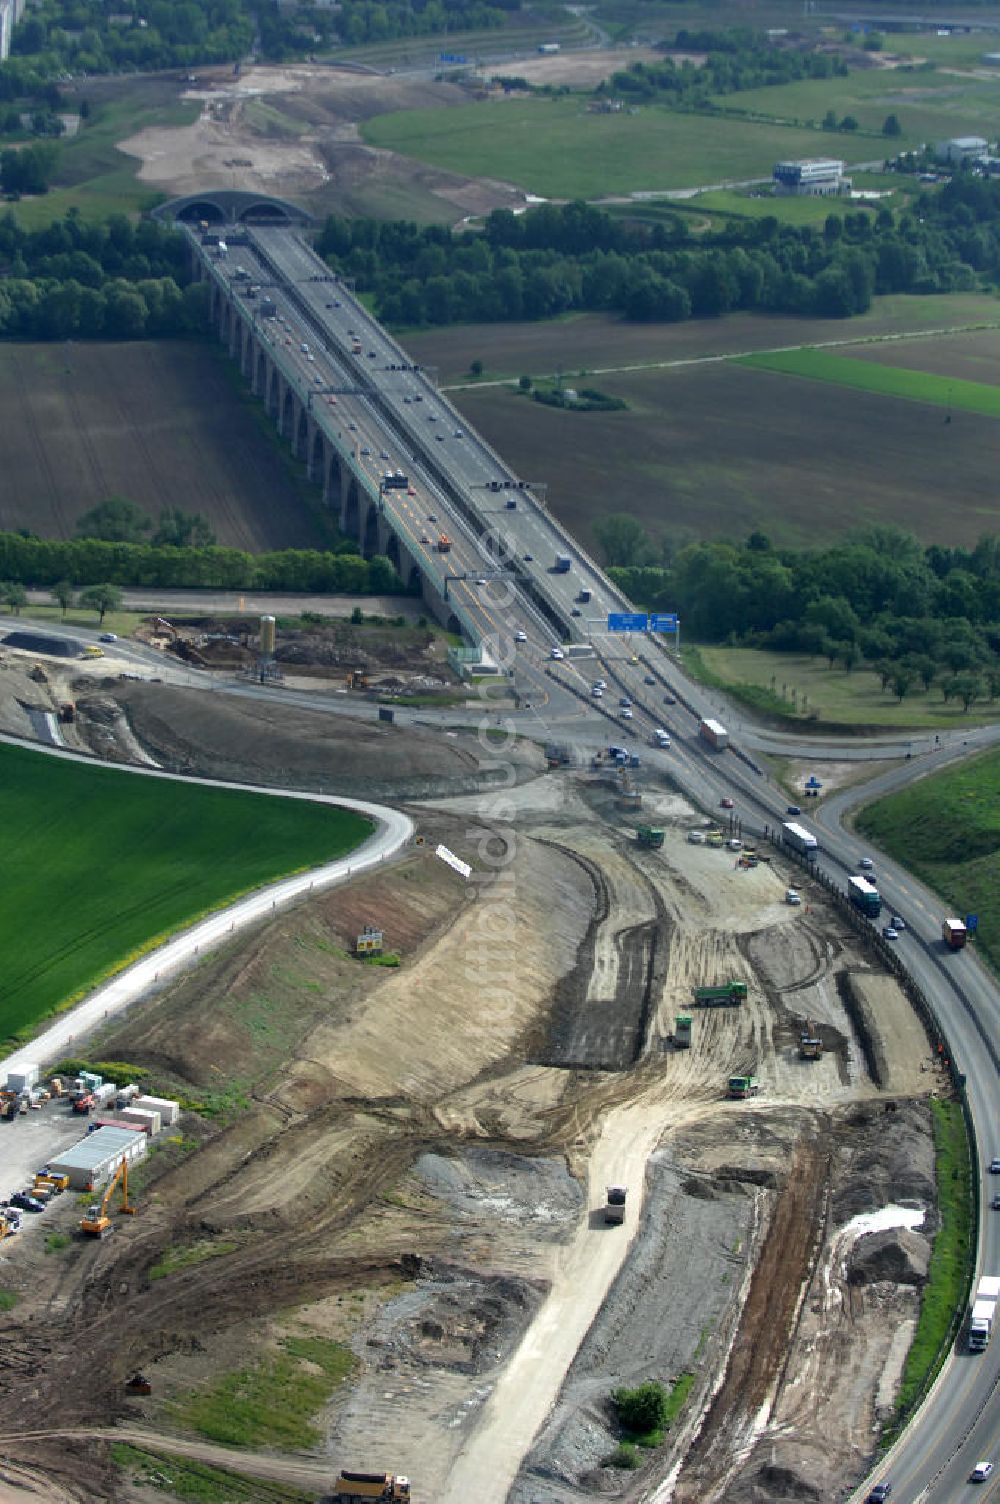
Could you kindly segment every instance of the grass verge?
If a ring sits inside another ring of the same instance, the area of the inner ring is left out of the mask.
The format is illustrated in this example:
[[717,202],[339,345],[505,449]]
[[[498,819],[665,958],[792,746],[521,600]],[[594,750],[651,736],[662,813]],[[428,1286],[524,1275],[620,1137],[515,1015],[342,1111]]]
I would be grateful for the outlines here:
[[251,1501],[256,1504],[311,1504],[316,1495],[285,1484],[248,1478],[226,1469],[222,1469],[189,1459],[154,1452],[123,1443],[112,1443],[111,1456],[114,1463],[132,1481],[146,1489],[160,1491],[189,1504],[234,1504],[238,1501]]
[[150,1267],[147,1277],[152,1281],[170,1276],[215,1258],[224,1256],[236,1250],[239,1244],[232,1240],[213,1240],[191,1245],[172,1245],[165,1249],[158,1262]]
[[858,828],[877,844],[906,863],[907,868],[942,896],[942,912],[980,915],[976,944],[996,971],[1000,971],[1000,916],[997,912],[996,894],[1000,885],[1000,751],[989,751],[959,766],[917,781],[913,786],[865,807],[857,817]]
[[17,1292],[4,1288],[0,1288],[0,1312],[6,1312],[12,1310],[17,1304],[19,1297]]
[[936,1153],[936,1172],[940,1223],[931,1254],[929,1274],[914,1338],[909,1351],[897,1400],[896,1417],[882,1440],[888,1444],[896,1438],[912,1409],[943,1362],[956,1311],[961,1311],[967,1288],[972,1247],[972,1182],[965,1123],[959,1104],[932,1100],[931,1105]]
[[69,762],[14,746],[0,746],[0,815],[6,859],[0,872],[0,907],[6,918],[0,937],[0,1038],[26,1038],[47,1014],[72,1004],[105,976],[122,969],[185,924],[270,881],[346,854],[367,837],[371,823],[351,812],[301,801],[191,786]]
[[205,1389],[192,1393],[169,1408],[175,1421],[214,1441],[235,1446],[272,1446],[289,1450],[309,1449],[322,1439],[312,1419],[320,1411],[336,1388],[352,1373],[356,1362],[348,1346],[317,1337],[288,1337],[279,1349],[253,1366],[227,1375]]

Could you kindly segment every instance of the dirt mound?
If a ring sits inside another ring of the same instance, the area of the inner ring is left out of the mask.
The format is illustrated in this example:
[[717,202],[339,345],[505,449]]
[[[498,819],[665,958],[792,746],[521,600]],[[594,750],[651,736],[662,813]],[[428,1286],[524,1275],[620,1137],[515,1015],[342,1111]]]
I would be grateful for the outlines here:
[[[116,694],[141,745],[167,770],[281,787],[295,787],[351,796],[404,799],[457,789],[487,787],[506,773],[470,733],[446,738],[358,717],[309,710],[254,696],[219,695],[165,685],[121,685]],[[505,762],[514,762],[518,777],[530,777],[544,766],[540,751],[531,744],[522,741],[504,750]]]
[[791,1468],[767,1464],[736,1483],[726,1497],[736,1504],[822,1504],[828,1496],[825,1491],[816,1487]]
[[848,1279],[853,1284],[867,1284],[886,1280],[899,1284],[922,1285],[927,1279],[931,1248],[929,1240],[920,1234],[907,1229],[891,1229],[883,1232],[874,1233],[860,1241],[848,1264]]

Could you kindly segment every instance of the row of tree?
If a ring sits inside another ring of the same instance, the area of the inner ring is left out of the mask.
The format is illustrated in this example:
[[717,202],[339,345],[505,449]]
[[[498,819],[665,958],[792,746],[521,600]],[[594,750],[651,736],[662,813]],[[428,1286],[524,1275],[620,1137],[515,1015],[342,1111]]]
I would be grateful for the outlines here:
[[31,587],[51,587],[66,579],[78,586],[107,583],[123,586],[156,586],[186,588],[267,589],[323,593],[374,594],[406,593],[393,563],[380,555],[368,560],[351,552],[336,553],[313,550],[282,550],[255,555],[233,548],[114,543],[93,539],[43,540],[16,533],[0,533],[0,579]]
[[732,223],[692,240],[679,217],[658,225],[628,224],[588,205],[544,206],[518,217],[502,209],[489,216],[482,235],[454,234],[446,228],[330,217],[320,234],[319,249],[331,266],[373,296],[380,317],[392,324],[409,326],[544,319],[575,310],[614,311],[634,320],[670,322],[747,310],[842,318],[866,311],[875,293],[956,291],[1000,283],[1000,183],[959,178],[934,195],[924,194],[910,212],[831,211],[823,228],[781,225],[775,217]]
[[678,50],[708,54],[700,64],[686,58],[678,62],[670,57],[651,63],[640,62],[614,74],[597,88],[596,93],[695,106],[716,96],[766,86],[775,86],[805,79],[823,79],[848,76],[847,63],[838,55],[776,44],[765,33],[746,29],[734,29],[722,32],[701,32],[679,31],[673,45]]
[[254,52],[272,62],[309,55],[329,47],[462,30],[482,30],[503,26],[506,12],[520,9],[520,0],[343,0],[334,8],[305,4],[283,10],[271,0],[154,0],[140,9],[118,9],[104,0],[37,0],[13,33],[12,59],[0,66],[0,77],[6,76],[0,98],[23,98],[42,81],[63,75],[147,71],[233,62]]
[[876,670],[901,698],[919,682],[925,689],[938,682],[945,698],[1000,694],[1000,537],[984,536],[973,550],[922,545],[897,527],[877,526],[863,529],[824,549],[799,551],[774,548],[765,534],[756,531],[742,544],[699,542],[676,549],[657,547],[634,517],[607,518],[596,530],[616,581],[636,601],[653,609],[677,611],[692,637],[822,656],[851,670],[862,663]]

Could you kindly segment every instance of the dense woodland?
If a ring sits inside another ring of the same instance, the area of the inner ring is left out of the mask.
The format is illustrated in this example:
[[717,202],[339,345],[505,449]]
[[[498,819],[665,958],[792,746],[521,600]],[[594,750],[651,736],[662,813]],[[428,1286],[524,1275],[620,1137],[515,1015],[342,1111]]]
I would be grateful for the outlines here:
[[342,0],[337,10],[304,6],[280,12],[275,0],[153,0],[139,9],[98,0],[37,0],[13,34],[12,59],[0,67],[0,97],[11,98],[31,94],[39,81],[70,72],[74,75],[152,70],[234,62],[255,55],[272,62],[308,55],[336,46],[469,29],[483,30],[503,26],[506,12],[519,9],[519,0]]
[[702,541],[679,549],[665,566],[644,564],[658,552],[634,518],[608,518],[601,531],[607,556],[618,564],[609,571],[631,598],[648,607],[679,612],[687,635],[708,642],[724,641],[825,657],[850,669],[863,665],[876,671],[901,700],[912,688],[938,686],[944,698],[968,702],[1000,695],[1000,537],[984,536],[973,550],[933,545],[925,549],[916,538],[894,527],[873,526],[851,534],[827,548],[803,551],[774,548],[765,534],[755,531],[742,545]]
[[653,225],[628,221],[579,202],[563,206],[544,205],[520,215],[497,209],[487,218],[482,235],[454,233],[447,227],[329,217],[317,246],[332,267],[373,295],[380,318],[399,326],[442,325],[455,322],[535,320],[575,310],[612,311],[633,320],[670,322],[723,315],[735,309],[844,318],[867,310],[875,293],[931,293],[1000,285],[1000,183],[958,176],[937,192],[922,194],[908,212],[832,209],[823,228],[783,225],[774,217],[733,222],[694,238],[680,213]]

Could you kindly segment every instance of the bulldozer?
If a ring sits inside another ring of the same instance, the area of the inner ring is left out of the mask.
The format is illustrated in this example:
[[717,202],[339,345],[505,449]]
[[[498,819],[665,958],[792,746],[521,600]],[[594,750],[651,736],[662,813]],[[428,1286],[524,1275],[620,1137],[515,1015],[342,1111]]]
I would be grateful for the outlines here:
[[110,1205],[116,1189],[121,1185],[121,1213],[127,1215],[135,1215],[137,1208],[129,1202],[128,1187],[128,1171],[127,1160],[123,1158],[110,1180],[100,1203],[89,1208],[87,1214],[80,1222],[80,1229],[83,1234],[93,1237],[103,1238],[112,1230],[113,1224],[111,1218],[108,1214]]
[[362,668],[355,668],[350,671],[347,678],[347,686],[350,690],[361,691],[367,690],[370,686],[369,676],[366,670]]

